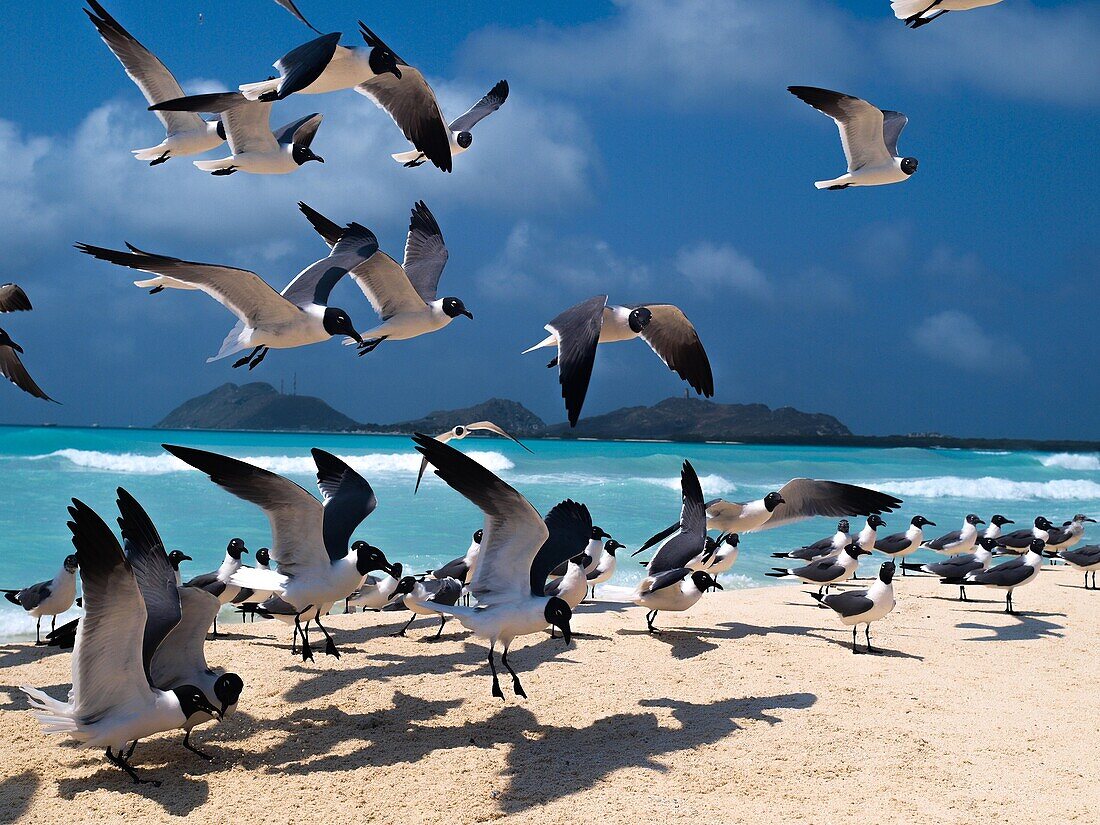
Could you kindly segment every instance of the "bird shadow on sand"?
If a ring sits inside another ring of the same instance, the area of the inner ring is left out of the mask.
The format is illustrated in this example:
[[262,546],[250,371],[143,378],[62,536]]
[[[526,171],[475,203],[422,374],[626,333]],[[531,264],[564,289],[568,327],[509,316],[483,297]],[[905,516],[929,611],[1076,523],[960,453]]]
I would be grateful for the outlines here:
[[40,778],[35,771],[27,770],[20,774],[12,776],[0,781],[0,810],[6,822],[17,822],[26,811],[36,791],[41,783]]
[[59,648],[45,645],[35,645],[33,641],[0,644],[0,668],[13,667],[40,660],[49,656],[70,652]]
[[1012,623],[997,625],[978,622],[960,622],[955,626],[961,630],[983,631],[986,635],[969,637],[964,641],[977,641],[981,642],[996,641],[1035,640],[1045,638],[1062,638],[1064,626],[1047,619],[1052,618],[1066,618],[1066,613],[1049,613],[1026,611],[1019,611],[1014,614],[1005,614],[1003,609],[998,611],[986,610],[979,612],[992,615],[999,615],[1012,620]]
[[[279,774],[320,775],[418,762],[432,753],[470,747],[508,749],[501,775],[509,784],[496,799],[502,813],[521,813],[593,785],[619,769],[636,767],[662,772],[669,769],[659,758],[713,743],[740,729],[746,721],[780,724],[783,710],[806,710],[818,700],[812,693],[793,693],[770,696],[729,698],[701,704],[670,699],[642,699],[638,711],[612,714],[580,727],[561,727],[542,723],[527,706],[507,703],[485,720],[467,720],[448,726],[439,722],[466,700],[425,700],[399,692],[394,695],[392,707],[362,714],[348,713],[334,705],[323,708],[300,708],[287,718],[270,721],[270,728],[289,732],[287,738],[266,750],[241,754],[242,767]],[[547,781],[547,765],[552,765],[558,781]],[[358,746],[349,753],[344,746],[350,741]],[[302,753],[316,755],[303,759]]]

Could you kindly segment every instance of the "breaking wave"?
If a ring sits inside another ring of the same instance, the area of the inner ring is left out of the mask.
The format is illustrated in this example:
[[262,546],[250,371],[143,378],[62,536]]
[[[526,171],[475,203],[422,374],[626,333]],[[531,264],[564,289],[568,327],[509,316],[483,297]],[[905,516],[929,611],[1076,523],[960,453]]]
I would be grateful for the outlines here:
[[1100,470],[1100,456],[1093,454],[1058,453],[1038,458],[1043,467],[1053,467],[1073,470],[1094,471]]
[[1061,479],[1046,481],[1017,481],[994,477],[985,477],[974,479],[951,476],[877,482],[868,485],[903,497],[934,498],[955,498],[977,500],[1067,500],[1100,499],[1100,484],[1090,480],[1070,479]]

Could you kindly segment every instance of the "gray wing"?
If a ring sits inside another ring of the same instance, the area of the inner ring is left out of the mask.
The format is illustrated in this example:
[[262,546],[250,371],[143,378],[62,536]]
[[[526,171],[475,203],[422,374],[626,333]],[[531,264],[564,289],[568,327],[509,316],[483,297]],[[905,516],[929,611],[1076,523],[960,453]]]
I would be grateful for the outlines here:
[[791,571],[795,576],[817,582],[828,582],[834,580],[844,572],[844,567],[839,564],[836,556],[831,556]]
[[546,329],[556,335],[558,343],[558,360],[559,378],[570,424],[575,427],[583,406],[590,380],[607,300],[607,295],[598,295],[564,311],[546,325]]
[[687,568],[679,568],[661,572],[647,579],[643,592],[650,593],[678,584],[693,572]]
[[931,563],[921,566],[926,571],[942,577],[960,577],[972,571],[981,569],[982,565],[973,554],[968,553],[951,557],[943,562]]
[[901,500],[889,495],[863,487],[840,482],[802,478],[797,478],[790,481],[778,490],[786,502],[777,506],[772,515],[759,529],[768,529],[817,516],[837,517],[889,513],[901,505]]
[[1059,553],[1060,557],[1069,562],[1078,566],[1087,566],[1100,563],[1100,546],[1096,545],[1091,545],[1068,550],[1064,550]]
[[154,653],[181,618],[180,598],[175,580],[175,573],[168,559],[161,538],[145,510],[127,491],[120,487],[117,491],[117,504],[120,514],[118,521],[121,531],[126,559],[130,565],[145,605],[147,616],[143,640],[143,664],[152,684],[158,685],[151,675],[150,667]]
[[641,337],[669,368],[689,383],[696,392],[710,398],[714,393],[712,370],[706,352],[694,327],[681,310],[673,305],[663,304],[634,305],[646,307],[652,314],[651,322],[641,331]]
[[650,562],[647,569],[650,575],[685,567],[688,563],[705,549],[707,528],[705,506],[698,476],[690,462],[685,461],[682,468],[681,478],[682,506],[678,533],[663,545]]
[[128,706],[138,709],[153,699],[141,659],[146,612],[145,605],[131,569],[115,536],[99,516],[86,505],[74,499],[69,511],[71,519],[68,523],[79,564],[85,612],[77,630],[72,663],[72,693],[75,718],[86,721],[96,720],[116,706]]
[[291,122],[273,131],[276,142],[281,145],[288,145],[296,143],[307,147],[310,145],[323,117],[320,113],[313,113]]
[[907,124],[908,120],[907,116],[899,112],[888,110],[883,111],[883,138],[888,153],[893,157],[898,157],[897,144],[900,134]]
[[323,34],[310,23],[297,7],[294,0],[275,0],[276,3],[290,13],[306,26],[319,34]]
[[32,306],[27,296],[21,287],[13,283],[7,283],[0,286],[0,313],[19,311],[28,311],[32,310]]
[[451,606],[455,605],[461,596],[463,587],[462,583],[450,577],[439,579],[431,579],[421,583],[425,590],[431,594],[428,601],[438,604]]
[[54,401],[37,384],[26,369],[14,348],[9,345],[0,344],[0,373],[17,387],[35,397],[49,401]]
[[351,223],[344,230],[339,240],[327,257],[312,264],[296,276],[281,293],[283,298],[296,306],[305,307],[311,304],[326,306],[332,289],[345,275],[365,262],[378,251],[378,241],[373,232],[356,223]]
[[[391,116],[406,138],[440,170],[450,173],[452,162],[449,133],[433,91],[418,69],[399,62],[400,79],[388,72],[374,77],[355,87],[356,91],[370,98]],[[377,39],[374,33],[361,24],[365,36]]]
[[[34,609],[46,599],[52,593],[50,586],[53,581],[46,581],[33,584],[13,594],[15,602],[25,610],[29,611]],[[7,600],[12,601],[12,597]]]
[[551,509],[544,521],[549,535],[535,555],[530,568],[531,593],[537,596],[546,595],[545,590],[547,578],[557,566],[584,551],[592,531],[592,520],[588,507],[571,500],[565,500]]
[[181,620],[169,633],[154,653],[150,666],[150,677],[152,684],[162,689],[168,689],[190,682],[196,674],[209,669],[205,658],[204,649],[206,635],[220,607],[218,598],[201,589],[180,587],[178,593],[181,609]]
[[865,100],[845,94],[815,87],[792,86],[787,89],[797,97],[833,119],[837,125],[850,172],[869,166],[878,166],[891,162],[894,156],[889,152],[885,141],[883,112]]
[[1070,530],[1064,527],[1052,527],[1048,532],[1047,544],[1059,544],[1069,540],[1073,535]]
[[424,309],[425,303],[410,281],[403,268],[387,254],[380,250],[350,273],[354,280],[382,320],[386,320],[402,312],[417,312]]
[[342,460],[324,450],[313,448],[312,455],[317,467],[317,483],[324,499],[323,524],[324,543],[330,559],[334,561],[347,556],[352,533],[377,507],[377,498],[369,483]]
[[220,265],[187,261],[173,257],[136,251],[124,252],[83,244],[75,244],[78,250],[107,262],[156,275],[161,275],[181,281],[208,294],[232,312],[242,321],[252,327],[293,323],[299,318],[301,310],[281,296],[260,277],[251,271]]
[[830,594],[821,598],[820,602],[832,609],[842,617],[848,617],[857,616],[867,612],[874,607],[874,602],[867,597],[867,590],[861,589]]
[[968,580],[981,584],[999,586],[1011,586],[1017,584],[1027,578],[1032,572],[1030,566],[1026,564],[1025,557],[1021,556],[1005,563],[996,566],[984,571],[976,571],[968,576]]
[[413,438],[419,452],[428,459],[441,479],[482,510],[485,517],[479,562],[469,588],[479,603],[486,606],[526,599],[531,596],[531,567],[536,554],[550,534],[540,515],[521,494],[486,468],[450,446],[423,434],[416,434]]
[[335,246],[344,232],[346,227],[336,223],[301,201],[298,204],[299,208],[316,231],[321,235],[325,242],[330,248]]
[[249,152],[270,153],[277,151],[279,146],[270,128],[271,102],[248,100],[241,92],[222,92],[189,96],[157,103],[149,107],[151,111],[182,111],[211,113],[218,114],[226,133],[226,137],[233,155]]
[[[174,77],[161,61],[137,40],[108,13],[97,0],[87,0],[91,10],[84,10],[105,43],[123,66],[127,74],[138,87],[150,105],[184,96],[184,92]],[[181,132],[204,128],[204,123],[197,114],[190,112],[165,112],[158,111],[157,115],[170,135]]]
[[961,531],[958,530],[947,533],[930,541],[925,542],[923,545],[931,549],[941,550],[950,545],[958,542],[961,536]]
[[900,552],[908,548],[911,543],[906,533],[896,533],[876,540],[874,547],[875,549],[885,553],[892,554]]
[[326,552],[322,528],[323,510],[321,503],[303,488],[286,478],[230,457],[192,448],[165,444],[164,449],[189,465],[207,474],[213,482],[230,493],[263,509],[270,523],[273,541],[271,556],[277,563],[279,572],[290,577],[310,568],[328,568],[331,559]]
[[466,112],[450,123],[449,128],[451,132],[468,132],[479,122],[487,116],[498,109],[507,99],[509,92],[509,87],[506,80],[501,80],[485,95]]
[[533,452],[516,438],[508,433],[500,427],[489,421],[480,421],[471,423],[466,425],[466,430],[477,431],[487,431],[492,432],[513,442],[530,452]]
[[403,268],[410,282],[425,303],[436,300],[438,283],[449,256],[438,223],[423,201],[418,201],[413,208],[405,247]]

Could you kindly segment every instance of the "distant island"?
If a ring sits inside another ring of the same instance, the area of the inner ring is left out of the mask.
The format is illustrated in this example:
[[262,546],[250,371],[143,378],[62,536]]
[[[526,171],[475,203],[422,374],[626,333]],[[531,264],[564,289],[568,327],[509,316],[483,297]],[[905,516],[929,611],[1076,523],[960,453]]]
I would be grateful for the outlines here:
[[416,420],[388,423],[361,423],[336,410],[320,398],[281,393],[268,383],[257,382],[241,385],[228,383],[180,405],[154,426],[164,429],[189,429],[410,434],[414,432],[439,433],[459,424],[489,419],[517,437],[536,438],[622,440],[638,439],[695,442],[729,442],[891,447],[933,447],[971,449],[1094,451],[1100,449],[1099,442],[961,438],[934,433],[882,436],[858,436],[836,418],[828,414],[804,412],[791,407],[772,409],[762,404],[722,404],[695,398],[668,398],[652,406],[627,407],[581,420],[575,429],[565,423],[548,424],[517,401],[494,398],[466,408],[434,411]]

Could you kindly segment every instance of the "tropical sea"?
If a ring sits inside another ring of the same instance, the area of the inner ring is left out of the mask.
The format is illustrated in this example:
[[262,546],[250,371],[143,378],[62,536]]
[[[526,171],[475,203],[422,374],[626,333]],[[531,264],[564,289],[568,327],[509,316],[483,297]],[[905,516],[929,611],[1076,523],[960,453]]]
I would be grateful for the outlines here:
[[[409,571],[423,571],[463,553],[481,521],[479,511],[428,472],[418,494],[412,495],[419,457],[405,436],[305,434],[84,428],[0,427],[0,588],[14,588],[52,577],[72,548],[66,523],[69,498],[81,498],[114,525],[116,488],[123,485],[152,515],[169,549],[180,549],[195,560],[184,565],[185,578],[217,567],[230,537],[241,536],[252,552],[270,543],[269,525],[259,509],[232,496],[160,449],[163,441],[223,452],[283,474],[315,492],[311,446],[324,448],[348,460],[374,486],[380,505],[355,535],[377,545]],[[931,535],[958,528],[965,513],[975,511],[986,519],[998,511],[1025,527],[1039,513],[1059,524],[1078,512],[1100,515],[1100,454],[672,443],[530,440],[531,454],[506,441],[470,438],[455,444],[523,492],[542,513],[567,496],[588,504],[597,523],[627,546],[613,584],[627,585],[640,579],[642,569],[628,553],[679,516],[679,464],[687,458],[696,466],[706,495],[742,500],[758,498],[795,476],[827,478],[871,486],[904,498],[903,509],[886,517],[885,533],[904,529],[912,515],[920,513],[938,524]],[[833,532],[835,521],[820,519],[742,537],[740,558],[733,572],[722,579],[726,589],[774,583],[762,574],[771,567],[770,552],[796,547]],[[17,608],[0,601],[0,638],[25,637],[35,624]],[[880,560],[863,560],[867,574]]]

